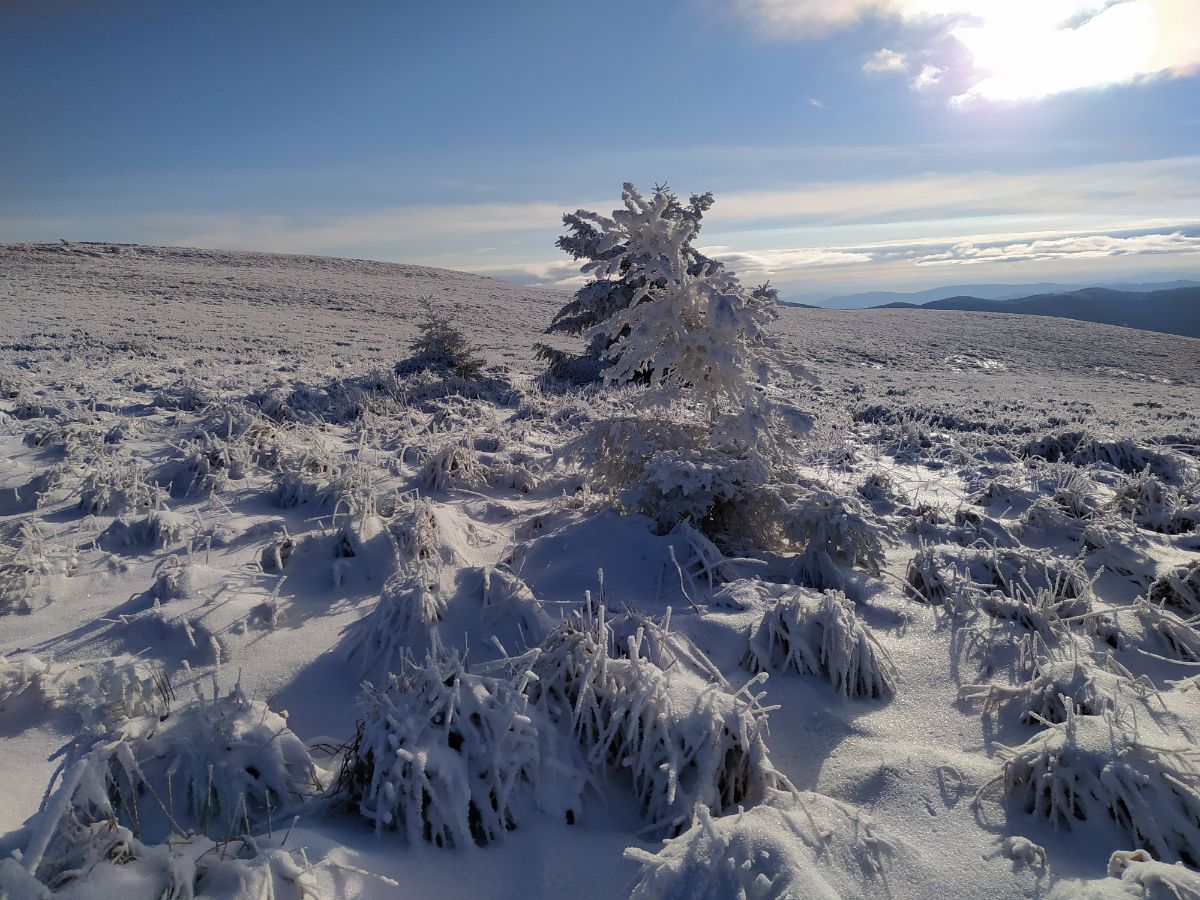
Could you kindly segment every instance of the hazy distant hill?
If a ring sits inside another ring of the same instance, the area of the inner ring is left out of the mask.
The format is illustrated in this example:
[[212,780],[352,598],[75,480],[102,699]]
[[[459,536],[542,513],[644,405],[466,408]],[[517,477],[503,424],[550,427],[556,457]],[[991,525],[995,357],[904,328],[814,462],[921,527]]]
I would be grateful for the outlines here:
[[1096,287],[1119,291],[1143,293],[1185,287],[1200,287],[1200,281],[1180,278],[1173,280],[1146,282],[1078,283],[1070,284],[1046,282],[1027,284],[965,284],[941,286],[915,292],[875,291],[819,298],[815,300],[821,307],[844,309],[889,307],[895,305],[924,305],[932,301],[954,298],[967,297],[995,300],[1010,300],[1050,294],[1061,294]]
[[1001,300],[968,296],[958,296],[922,303],[900,302],[884,304],[877,308],[911,308],[1038,315],[1058,317],[1196,337],[1200,337],[1200,285],[1144,292],[1103,288],[1089,288],[1068,292],[1047,293],[1013,299]]

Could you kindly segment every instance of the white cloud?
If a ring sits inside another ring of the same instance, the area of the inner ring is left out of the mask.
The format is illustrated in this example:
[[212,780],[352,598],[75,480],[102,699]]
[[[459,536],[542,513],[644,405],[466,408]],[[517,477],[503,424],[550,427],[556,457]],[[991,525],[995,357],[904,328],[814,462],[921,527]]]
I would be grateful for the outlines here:
[[1156,233],[1125,236],[1106,234],[1077,235],[993,243],[960,242],[942,251],[917,253],[911,257],[916,266],[973,265],[992,262],[1023,262],[1070,259],[1094,259],[1118,256],[1200,253],[1200,235],[1175,231],[1170,233]]
[[939,173],[875,181],[817,182],[783,190],[719,194],[712,210],[706,215],[706,233],[738,223],[786,220],[826,225],[860,222],[878,223],[1011,216],[1027,220],[1042,216],[1061,215],[1064,210],[1107,223],[1114,217],[1131,218],[1190,216],[1200,207],[1200,155],[1129,163],[1106,163],[1018,173],[975,172]]
[[770,276],[783,272],[800,270],[817,267],[840,266],[871,262],[874,258],[873,253],[839,248],[799,248],[768,250],[736,250],[727,246],[710,246],[701,248],[701,252],[723,261],[742,277],[751,280],[758,277]]
[[884,0],[737,0],[737,7],[745,14],[771,31],[783,29],[808,35],[820,34],[852,23],[870,12],[886,8],[891,5]]
[[885,48],[882,48],[872,55],[862,66],[863,71],[869,73],[892,73],[896,72],[903,73],[908,70],[908,62],[905,54]]
[[560,223],[566,205],[550,202],[530,203],[493,203],[435,206],[408,206],[341,215],[217,214],[163,214],[155,217],[164,237],[177,244],[190,243],[198,246],[287,252],[341,252],[367,243],[394,242],[554,228]]
[[[917,271],[934,267],[983,266],[990,264],[1026,264],[1087,262],[1089,266],[1120,257],[1188,256],[1188,266],[1200,262],[1200,224],[1188,223],[1161,230],[1105,233],[1041,233],[978,235],[966,240],[895,241],[842,247],[798,247],[759,249],[709,244],[698,249],[726,264],[747,284],[770,280],[778,284],[811,285],[851,278],[895,278],[899,282],[912,278]],[[586,282],[586,277],[579,274],[578,265],[569,261],[529,262],[486,272],[521,282],[573,290]]]
[[580,262],[566,259],[545,261],[536,261],[510,264],[488,269],[483,274],[493,275],[524,283],[547,287],[570,289],[577,289],[590,279],[580,272]]
[[[903,0],[738,0],[738,9],[772,35],[817,36],[874,15],[900,21],[907,60],[920,59],[925,73],[931,66],[953,76],[935,80],[955,86],[951,104],[962,108],[979,102],[1029,100],[1070,91],[1131,83],[1154,77],[1180,77],[1200,69],[1200,2],[1193,0]],[[880,51],[863,68],[867,71],[900,71],[900,62]],[[928,89],[933,83],[919,74],[912,83],[915,89]]]
[[947,69],[928,64],[927,63],[911,81],[911,86],[916,90],[921,91],[928,90],[936,86],[940,82]]
[[819,99],[815,98],[809,98],[808,102],[811,107],[822,110],[826,108],[824,102]]

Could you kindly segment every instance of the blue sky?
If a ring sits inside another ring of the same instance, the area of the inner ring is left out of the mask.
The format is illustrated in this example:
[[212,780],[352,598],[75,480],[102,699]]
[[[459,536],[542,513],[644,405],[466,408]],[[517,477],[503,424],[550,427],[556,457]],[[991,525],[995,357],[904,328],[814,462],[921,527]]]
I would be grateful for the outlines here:
[[698,243],[729,261],[747,282],[770,278],[794,299],[865,289],[914,290],[942,283],[1088,281],[1200,273],[1200,4],[1193,0],[615,0],[607,2],[365,2],[6,0],[0,20],[0,240],[103,240],[316,253],[439,265],[543,284],[571,284],[577,273],[553,245],[564,209],[615,207],[622,182],[667,182],[680,193],[712,189],[718,199]]

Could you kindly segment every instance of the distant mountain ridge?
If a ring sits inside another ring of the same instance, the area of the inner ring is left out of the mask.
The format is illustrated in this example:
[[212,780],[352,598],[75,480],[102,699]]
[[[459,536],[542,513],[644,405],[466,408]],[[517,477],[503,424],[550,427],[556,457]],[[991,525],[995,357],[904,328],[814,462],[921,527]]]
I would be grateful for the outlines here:
[[1161,280],[1131,280],[1114,282],[1068,283],[1046,282],[1019,284],[1000,284],[990,283],[946,285],[913,292],[879,291],[803,299],[822,307],[839,309],[874,308],[895,303],[922,305],[930,301],[961,297],[970,297],[993,300],[1009,300],[1041,295],[1075,292],[1087,288],[1102,288],[1127,292],[1142,293],[1185,287],[1200,287],[1200,280],[1182,276],[1176,277],[1168,276]]
[[894,302],[872,307],[882,309],[925,309],[1036,315],[1065,318],[1200,338],[1200,285],[1190,285],[1150,291],[1117,290],[1110,288],[1086,288],[1074,291],[1047,293],[1003,300],[966,296],[958,296],[934,300],[924,303]]

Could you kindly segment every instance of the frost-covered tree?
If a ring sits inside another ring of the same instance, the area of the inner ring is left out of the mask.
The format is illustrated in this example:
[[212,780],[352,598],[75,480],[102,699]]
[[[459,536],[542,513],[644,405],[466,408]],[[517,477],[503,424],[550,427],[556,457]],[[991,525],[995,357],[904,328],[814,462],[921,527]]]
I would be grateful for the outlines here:
[[460,328],[449,316],[436,310],[431,305],[426,308],[425,318],[418,324],[418,334],[409,347],[410,357],[397,365],[397,372],[414,371],[431,368],[448,372],[468,380],[478,378],[484,368],[485,362]]
[[596,474],[626,508],[651,516],[663,533],[686,520],[723,547],[791,547],[816,543],[807,532],[788,523],[805,511],[797,503],[806,493],[789,467],[791,430],[772,431],[777,407],[771,402],[768,381],[774,373],[808,374],[784,363],[766,329],[777,315],[778,293],[768,285],[747,290],[730,270],[693,248],[703,214],[712,204],[711,195],[696,196],[685,206],[663,186],[647,197],[626,183],[621,207],[608,216],[581,211],[565,219],[572,232],[558,244],[579,259],[591,280],[561,312],[550,329],[584,334],[591,342],[601,377],[609,384],[643,383],[649,389],[636,393],[636,411],[598,422],[564,451]]
[[[705,384],[717,382],[746,343],[762,343],[762,328],[772,317],[779,294],[767,284],[747,293],[723,264],[702,254],[693,246],[704,213],[713,205],[713,194],[693,195],[685,205],[663,185],[648,199],[627,182],[623,192],[624,207],[607,216],[583,210],[563,216],[570,233],[560,238],[557,246],[583,262],[582,271],[593,278],[559,311],[547,332],[586,336],[588,350],[579,358],[543,345],[538,353],[551,363],[552,372],[585,380],[602,374],[607,381],[655,380],[669,384]],[[734,343],[714,354],[716,331],[723,337],[736,336]]]

